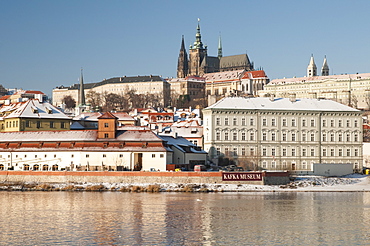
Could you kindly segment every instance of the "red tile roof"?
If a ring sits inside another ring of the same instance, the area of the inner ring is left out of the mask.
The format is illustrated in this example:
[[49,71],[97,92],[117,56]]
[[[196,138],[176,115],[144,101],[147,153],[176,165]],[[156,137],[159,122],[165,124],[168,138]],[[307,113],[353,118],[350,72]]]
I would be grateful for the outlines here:
[[264,71],[265,70],[260,70],[256,71],[249,71],[245,72],[243,77],[241,78],[243,79],[256,78],[267,77]]

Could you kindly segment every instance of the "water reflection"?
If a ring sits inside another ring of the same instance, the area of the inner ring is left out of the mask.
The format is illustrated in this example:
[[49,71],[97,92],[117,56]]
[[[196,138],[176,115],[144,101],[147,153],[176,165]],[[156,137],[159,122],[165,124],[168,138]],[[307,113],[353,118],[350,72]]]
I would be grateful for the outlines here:
[[354,192],[331,193],[327,192],[309,193],[220,193],[213,194],[171,193],[150,194],[146,193],[131,193],[59,192],[0,192],[0,214],[2,222],[0,226],[0,245],[201,245],[274,245],[278,244],[289,245],[368,245],[370,238],[368,231],[370,224],[370,193]]

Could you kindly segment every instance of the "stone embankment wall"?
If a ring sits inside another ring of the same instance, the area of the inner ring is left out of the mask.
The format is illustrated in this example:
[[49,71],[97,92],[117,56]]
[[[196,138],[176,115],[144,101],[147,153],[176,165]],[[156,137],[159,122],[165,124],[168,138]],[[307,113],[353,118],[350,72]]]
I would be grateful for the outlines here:
[[222,181],[222,172],[111,172],[105,171],[83,172],[57,171],[0,171],[0,182],[18,182],[53,183],[125,183],[129,184],[142,183],[164,183],[187,184],[217,183],[222,184],[249,184],[260,185],[267,184],[272,185],[287,184],[289,181],[289,175],[286,173],[273,175],[273,173],[264,173],[262,181]]

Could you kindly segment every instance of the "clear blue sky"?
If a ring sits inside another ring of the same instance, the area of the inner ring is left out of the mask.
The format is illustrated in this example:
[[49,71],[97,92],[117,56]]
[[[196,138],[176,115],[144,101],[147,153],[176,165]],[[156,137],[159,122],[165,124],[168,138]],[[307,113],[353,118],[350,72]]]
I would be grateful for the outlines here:
[[187,47],[194,42],[197,22],[197,18],[201,19],[202,42],[208,46],[208,54],[217,56],[218,35],[222,34],[223,52],[225,56],[247,53],[257,67],[263,67],[270,79],[305,75],[311,54],[314,54],[316,64],[320,69],[325,54],[332,74],[370,72],[370,0],[346,1],[337,0],[329,1],[283,1],[244,0],[238,1],[128,1],[114,0],[106,1],[84,0],[73,1],[43,0],[0,0],[0,84],[7,88],[19,88],[40,90],[51,96],[51,90],[57,86],[78,83],[80,68],[84,68],[84,82],[97,82],[103,79],[119,76],[158,75],[165,77],[175,77],[182,34]]

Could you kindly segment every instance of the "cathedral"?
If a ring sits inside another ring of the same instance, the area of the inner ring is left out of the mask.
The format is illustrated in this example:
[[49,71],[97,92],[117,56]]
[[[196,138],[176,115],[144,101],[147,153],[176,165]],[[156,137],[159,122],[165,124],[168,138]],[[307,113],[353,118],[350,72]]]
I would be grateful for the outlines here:
[[184,36],[182,39],[178,62],[177,74],[177,78],[184,78],[188,76],[202,76],[205,74],[210,73],[230,71],[241,70],[249,71],[253,71],[254,67],[253,62],[250,62],[247,54],[238,55],[230,56],[222,56],[221,36],[218,45],[218,56],[208,56],[207,51],[207,46],[204,46],[201,40],[200,25],[198,19],[198,22],[196,34],[196,38],[194,44],[190,46],[189,53],[189,57],[184,44]]

